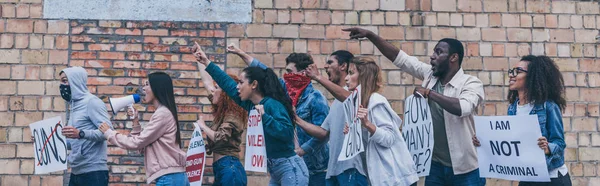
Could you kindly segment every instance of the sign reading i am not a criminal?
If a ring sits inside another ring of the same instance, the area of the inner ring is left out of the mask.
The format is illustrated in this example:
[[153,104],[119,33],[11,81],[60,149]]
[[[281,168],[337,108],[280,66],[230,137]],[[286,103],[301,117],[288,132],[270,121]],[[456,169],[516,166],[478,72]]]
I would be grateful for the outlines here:
[[44,174],[57,171],[66,170],[67,168],[67,155],[68,157],[66,139],[64,135],[62,135],[62,120],[60,116],[55,117],[33,123],[29,125],[31,131],[34,138],[34,155],[35,174]]
[[418,177],[428,176],[430,171],[434,143],[433,128],[431,112],[426,99],[411,95],[405,99],[404,111],[405,109],[402,131],[404,139],[411,154],[417,170]]
[[474,119],[477,133],[477,137],[480,142],[481,146],[477,148],[478,156],[479,169],[481,177],[505,179],[509,180],[539,182],[550,182],[545,156],[543,151],[537,144],[537,139],[542,136],[536,115],[525,115],[523,116],[475,116]]
[[195,128],[188,148],[186,160],[186,170],[187,176],[191,186],[202,186],[202,179],[204,171],[205,166],[206,150],[201,128],[199,127],[197,123],[194,123]]
[[246,146],[245,163],[245,171],[263,172],[267,172],[267,158],[262,120],[261,116],[256,109],[250,110],[248,121]]

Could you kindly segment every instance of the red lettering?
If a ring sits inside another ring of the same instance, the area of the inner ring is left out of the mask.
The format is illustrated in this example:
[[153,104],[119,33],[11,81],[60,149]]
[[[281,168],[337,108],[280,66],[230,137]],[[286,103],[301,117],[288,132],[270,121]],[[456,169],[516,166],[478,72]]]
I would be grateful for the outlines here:
[[253,127],[258,126],[258,123],[261,122],[261,117],[260,117],[257,115],[250,115],[248,119],[248,127]]
[[252,166],[255,167],[262,167],[264,166],[263,159],[264,161],[264,156],[262,155],[256,156],[258,155],[253,155],[252,158]]
[[247,141],[249,144],[249,146],[256,146],[255,141],[255,135],[248,135],[248,139]]
[[264,142],[263,137],[263,135],[258,135],[257,140],[257,145],[259,146],[263,146]]

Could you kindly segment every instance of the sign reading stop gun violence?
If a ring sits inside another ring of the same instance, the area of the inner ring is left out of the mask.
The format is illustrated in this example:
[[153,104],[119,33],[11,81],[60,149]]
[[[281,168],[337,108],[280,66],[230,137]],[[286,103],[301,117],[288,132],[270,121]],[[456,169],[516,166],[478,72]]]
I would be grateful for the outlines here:
[[545,156],[543,151],[537,144],[537,139],[542,136],[537,116],[535,115],[526,115],[524,116],[474,116],[476,131],[476,136],[480,142],[481,146],[477,148],[479,168],[481,177],[505,179],[508,180],[541,182],[550,182]]
[[194,123],[195,128],[188,148],[186,162],[186,172],[191,186],[202,186],[202,179],[204,171],[205,166],[206,150],[201,128],[199,128],[197,123]]
[[29,125],[34,139],[34,154],[35,174],[44,174],[57,171],[66,170],[67,168],[67,144],[65,136],[61,133],[63,126],[61,117],[57,116],[52,118],[36,122]]
[[405,109],[404,118],[404,124],[402,128],[403,136],[417,169],[418,177],[428,176],[430,171],[434,143],[433,134],[433,128],[431,112],[426,99],[411,95],[405,99],[404,111]]
[[245,171],[263,172],[267,172],[267,159],[263,126],[262,120],[261,116],[256,109],[250,111],[248,120],[247,135],[246,145],[245,164]]
[[349,126],[349,133],[345,134],[343,144],[340,155],[338,157],[338,161],[344,161],[350,159],[354,157],[365,150],[365,147],[362,139],[363,135],[362,131],[361,120],[357,116],[358,109],[361,102],[361,86],[359,85],[343,103],[344,109],[344,118],[346,122]]

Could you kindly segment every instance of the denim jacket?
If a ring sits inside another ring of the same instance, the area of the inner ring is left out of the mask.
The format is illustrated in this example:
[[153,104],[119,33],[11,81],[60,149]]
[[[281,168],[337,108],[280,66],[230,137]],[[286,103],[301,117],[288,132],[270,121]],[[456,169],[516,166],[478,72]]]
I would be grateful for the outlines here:
[[[530,115],[537,114],[542,136],[547,137],[550,154],[546,156],[546,161],[548,170],[552,170],[561,167],[564,163],[564,150],[566,145],[564,139],[564,131],[561,111],[558,105],[551,101],[547,101],[543,104],[536,104],[532,110],[531,109]],[[516,115],[518,102],[518,99],[508,107],[508,115]]]
[[[329,107],[325,96],[318,90],[313,87],[311,82],[301,94],[296,107],[296,113],[301,119],[317,126],[321,126],[329,112]],[[304,160],[311,175],[316,173],[323,172],[327,169],[327,165],[329,160],[329,155],[327,141],[311,140],[313,137],[309,135],[301,128],[297,126],[296,131],[297,129],[298,142],[306,154],[303,157]],[[264,69],[269,68],[256,59],[249,65],[253,67],[259,67]],[[284,80],[280,78],[281,83],[286,92],[287,92],[286,86]]]

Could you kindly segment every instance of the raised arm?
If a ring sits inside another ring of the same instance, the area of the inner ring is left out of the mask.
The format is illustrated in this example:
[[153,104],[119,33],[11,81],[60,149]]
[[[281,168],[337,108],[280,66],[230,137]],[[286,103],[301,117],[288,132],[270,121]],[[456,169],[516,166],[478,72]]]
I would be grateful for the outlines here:
[[314,64],[312,64],[303,71],[305,72],[307,76],[311,77],[311,79],[315,80],[326,88],[334,97],[335,98],[341,102],[343,102],[351,93],[351,92],[336,84],[332,82],[327,78],[323,77],[318,70],[317,66]]
[[248,54],[244,51],[239,48],[234,44],[230,44],[227,48],[227,51],[234,54],[238,55],[249,67],[250,65],[254,59],[253,57]]
[[356,27],[351,28],[343,29],[343,31],[350,32],[350,39],[368,38],[380,51],[383,55],[391,61],[394,61],[396,57],[400,50],[396,47],[381,37],[372,32],[368,30]]
[[355,27],[353,28],[344,29],[342,30],[350,32],[350,37],[354,39],[361,38],[368,38],[378,49],[385,57],[392,61],[394,65],[398,67],[401,71],[406,72],[415,77],[421,80],[423,80],[426,75],[430,73],[431,67],[429,64],[419,61],[416,57],[410,56],[393,45],[385,40],[385,39],[368,30],[360,28]]
[[206,55],[200,47],[194,47],[193,52],[194,50],[194,55],[197,59],[198,62],[205,66],[206,66],[205,70],[213,79],[228,96],[244,109],[249,110],[252,108],[253,104],[249,101],[242,101],[237,90],[237,82],[228,75],[221,69],[216,65],[210,62],[210,61]]

